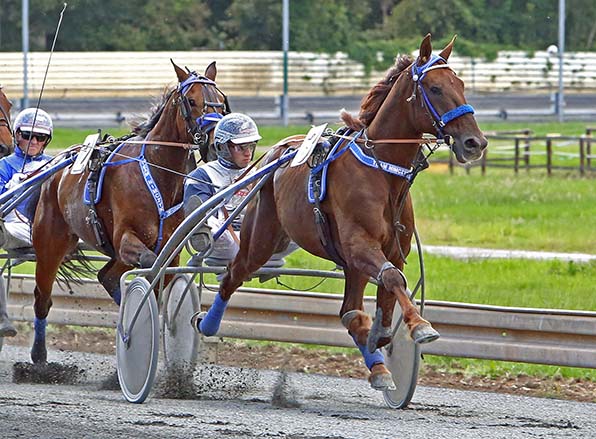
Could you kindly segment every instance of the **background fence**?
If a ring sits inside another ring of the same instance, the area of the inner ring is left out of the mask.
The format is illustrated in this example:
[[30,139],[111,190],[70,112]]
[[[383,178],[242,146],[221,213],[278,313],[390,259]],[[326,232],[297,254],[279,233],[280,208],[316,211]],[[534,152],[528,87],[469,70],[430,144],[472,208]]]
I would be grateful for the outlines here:
[[[53,54],[44,96],[52,98],[148,96],[157,93],[166,85],[176,81],[169,59],[173,59],[177,64],[201,71],[212,61],[217,61],[219,85],[231,96],[279,96],[283,90],[283,51],[187,51],[183,52],[57,52]],[[545,51],[530,53],[519,51],[501,51],[494,61],[452,55],[449,61],[453,69],[466,83],[469,92],[556,91],[558,87],[558,58]],[[385,72],[367,72],[363,65],[350,59],[344,53],[328,54],[305,52],[290,52],[288,62],[289,93],[293,95],[325,96],[362,94],[383,77]],[[565,90],[578,92],[596,90],[596,53],[590,52],[565,53],[563,69]],[[19,52],[0,52],[1,82],[10,96],[23,96],[23,54]],[[30,52],[28,60],[29,98],[38,96],[49,56],[49,52]]]
[[[491,133],[486,133],[489,140],[489,147],[485,152],[481,160],[463,166],[469,172],[472,167],[480,167],[484,176],[488,167],[512,169],[516,175],[521,170],[528,172],[532,169],[544,169],[549,177],[554,170],[567,171],[576,171],[581,175],[595,175],[596,169],[594,162],[596,156],[593,152],[593,145],[596,141],[593,136],[596,128],[588,127],[583,135],[575,136],[563,136],[559,134],[551,134],[544,136],[535,136],[529,128],[516,131],[507,131]],[[457,163],[454,157],[450,152],[448,161],[450,172],[453,173]],[[440,159],[434,162],[445,162]]]

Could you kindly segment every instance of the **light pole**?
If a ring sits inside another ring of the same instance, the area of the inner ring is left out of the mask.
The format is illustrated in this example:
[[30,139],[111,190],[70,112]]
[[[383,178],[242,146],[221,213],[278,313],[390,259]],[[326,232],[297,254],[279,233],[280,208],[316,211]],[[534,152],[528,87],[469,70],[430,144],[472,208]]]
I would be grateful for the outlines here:
[[28,63],[29,41],[29,0],[22,0],[22,40],[23,62],[23,89],[22,108],[29,108],[28,89]]
[[563,70],[565,46],[565,0],[559,0],[559,26],[558,49],[559,70],[558,75],[558,84],[557,107],[558,122],[564,122],[564,93]]
[[283,91],[282,106],[281,110],[282,114],[283,126],[288,126],[288,113],[289,109],[288,94],[288,62],[289,40],[289,0],[283,0],[282,13],[282,38],[283,60]]

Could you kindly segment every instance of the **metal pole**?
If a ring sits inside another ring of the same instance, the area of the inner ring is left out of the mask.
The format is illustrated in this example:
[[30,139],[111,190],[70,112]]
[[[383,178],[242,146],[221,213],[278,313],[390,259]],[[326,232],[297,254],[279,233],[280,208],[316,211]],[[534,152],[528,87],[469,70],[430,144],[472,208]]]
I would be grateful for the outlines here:
[[288,113],[289,109],[288,94],[288,62],[289,40],[289,0],[283,0],[282,21],[282,39],[283,61],[283,86],[282,113],[283,125],[288,127]]
[[29,41],[29,0],[22,0],[22,40],[23,62],[23,89],[22,108],[29,108],[28,89],[28,63]]
[[559,74],[558,81],[559,79],[557,100],[558,122],[564,122],[564,92],[563,69],[565,46],[565,0],[559,0],[559,39],[558,43],[559,67]]

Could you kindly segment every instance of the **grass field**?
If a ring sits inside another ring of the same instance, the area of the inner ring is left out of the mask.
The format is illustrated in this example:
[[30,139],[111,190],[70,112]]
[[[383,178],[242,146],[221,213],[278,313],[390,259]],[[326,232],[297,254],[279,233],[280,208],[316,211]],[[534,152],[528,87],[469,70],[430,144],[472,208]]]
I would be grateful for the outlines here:
[[[596,194],[594,178],[581,178],[575,173],[556,173],[548,179],[544,171],[536,170],[516,175],[509,169],[489,169],[485,177],[475,168],[468,176],[462,168],[450,176],[445,166],[433,166],[418,177],[412,189],[418,229],[425,244],[591,253],[596,253]],[[464,261],[426,255],[427,299],[525,307],[596,310],[596,263],[580,264],[551,261],[505,260]],[[427,356],[425,361],[450,367],[465,368],[467,372],[485,375],[515,373],[550,376],[558,374],[596,380],[596,371],[488,361],[443,358]],[[579,135],[585,132],[586,125],[582,123],[547,124],[487,123],[481,126],[486,132],[531,128],[537,136],[552,133]],[[280,127],[263,125],[261,132],[263,136],[262,145],[270,145],[287,135],[307,132],[307,126]],[[57,129],[52,146],[58,150],[83,140],[90,130],[71,130]],[[329,269],[335,265],[299,251],[288,257],[288,266]],[[316,291],[342,293],[342,281],[326,280]],[[317,279],[291,279],[286,282],[296,289],[305,289],[316,284]],[[412,283],[417,278],[418,264],[414,254],[405,270]],[[262,285],[253,280],[249,285],[283,289],[272,280]],[[126,129],[109,129],[110,134],[117,136],[126,133]],[[374,289],[369,287],[366,294],[374,294]],[[22,268],[30,272],[31,266]]]

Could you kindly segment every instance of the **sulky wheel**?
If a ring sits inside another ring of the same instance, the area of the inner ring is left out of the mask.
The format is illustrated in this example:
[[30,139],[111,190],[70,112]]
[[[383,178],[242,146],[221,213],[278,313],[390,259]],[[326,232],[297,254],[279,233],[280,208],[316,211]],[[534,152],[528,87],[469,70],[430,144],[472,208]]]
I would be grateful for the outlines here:
[[197,287],[193,281],[192,277],[187,274],[177,274],[164,292],[164,302],[162,314],[162,335],[165,361],[168,368],[181,366],[193,368],[196,362],[198,353],[200,336],[190,324],[191,316],[200,310],[200,301]]
[[142,403],[148,395],[154,382],[158,362],[159,342],[159,324],[158,307],[153,291],[149,291],[150,285],[145,278],[137,277],[128,285],[121,304],[116,339],[117,367],[119,383],[126,400],[133,403]]
[[389,407],[397,409],[405,408],[409,403],[414,393],[416,387],[421,355],[420,348],[411,338],[408,330],[401,317],[401,309],[398,303],[396,303],[393,318],[395,322],[400,321],[399,326],[391,342],[383,348],[386,364],[392,375],[396,388],[395,390],[388,390],[384,391],[384,399]]

